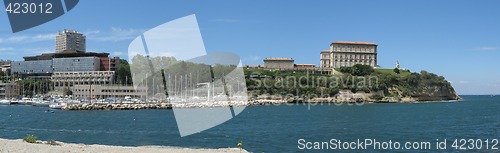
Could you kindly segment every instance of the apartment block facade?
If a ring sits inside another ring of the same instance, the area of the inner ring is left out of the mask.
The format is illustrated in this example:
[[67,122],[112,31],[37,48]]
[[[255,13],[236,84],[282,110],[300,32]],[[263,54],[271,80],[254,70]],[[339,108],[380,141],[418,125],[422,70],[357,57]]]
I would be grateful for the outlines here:
[[66,29],[63,31],[58,33],[56,37],[56,53],[60,53],[66,50],[74,50],[82,52],[86,52],[86,36],[79,32],[74,30],[66,30]]

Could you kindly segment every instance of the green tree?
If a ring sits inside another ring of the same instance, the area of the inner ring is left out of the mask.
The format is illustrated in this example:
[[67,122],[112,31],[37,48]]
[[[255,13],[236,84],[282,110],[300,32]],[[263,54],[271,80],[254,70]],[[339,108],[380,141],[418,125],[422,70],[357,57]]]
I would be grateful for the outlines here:
[[350,67],[340,67],[339,70],[341,73],[347,73],[351,74],[352,72],[352,68]]
[[355,76],[364,76],[372,74],[374,71],[374,70],[371,66],[367,65],[355,64],[357,65],[355,65],[351,67],[340,67],[339,71],[343,73],[346,73],[351,74]]
[[400,70],[398,68],[394,68],[394,70],[393,70],[396,74],[400,74]]
[[123,84],[132,84],[132,78],[130,68],[130,66],[127,60],[121,59],[119,67],[116,71],[116,83]]
[[356,76],[364,76],[372,74],[374,71],[374,70],[371,66],[367,65],[365,65],[357,64],[353,66],[351,72],[352,70],[352,74]]

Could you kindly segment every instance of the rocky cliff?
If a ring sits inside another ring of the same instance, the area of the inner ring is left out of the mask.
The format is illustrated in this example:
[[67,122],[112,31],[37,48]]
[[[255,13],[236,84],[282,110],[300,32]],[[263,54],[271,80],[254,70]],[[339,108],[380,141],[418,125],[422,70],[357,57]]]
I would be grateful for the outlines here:
[[453,88],[454,87],[448,86],[431,86],[427,87],[424,87],[422,91],[418,92],[414,92],[411,96],[413,98],[417,101],[432,101],[451,100],[459,100],[461,99],[457,94]]

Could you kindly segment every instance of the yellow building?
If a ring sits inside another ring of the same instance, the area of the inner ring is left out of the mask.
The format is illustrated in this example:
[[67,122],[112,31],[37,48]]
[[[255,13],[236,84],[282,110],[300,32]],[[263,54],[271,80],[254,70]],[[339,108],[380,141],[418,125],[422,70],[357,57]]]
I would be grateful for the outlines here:
[[377,67],[377,44],[370,42],[359,42],[341,41],[337,41],[330,44],[330,49],[321,51],[320,56],[320,68],[337,68],[347,66],[352,66],[356,64],[369,65],[373,67]]

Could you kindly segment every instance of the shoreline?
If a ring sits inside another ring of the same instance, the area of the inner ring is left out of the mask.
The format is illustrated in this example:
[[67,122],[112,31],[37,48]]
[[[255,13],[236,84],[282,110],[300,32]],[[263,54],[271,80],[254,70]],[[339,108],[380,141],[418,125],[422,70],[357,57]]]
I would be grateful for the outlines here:
[[184,109],[195,108],[211,108],[234,107],[259,106],[266,105],[282,105],[305,104],[314,104],[318,103],[325,104],[359,104],[364,103],[368,104],[385,103],[410,103],[414,104],[444,102],[455,102],[462,101],[462,98],[458,99],[427,100],[420,100],[406,97],[402,98],[392,97],[385,97],[382,101],[364,97],[360,98],[335,98],[331,97],[325,98],[315,98],[309,99],[295,98],[285,99],[269,96],[265,97],[251,98],[248,102],[240,101],[225,101],[203,102],[150,102],[122,103],[109,103],[105,102],[83,103],[64,103],[64,106],[57,109],[66,110],[134,110],[157,109],[167,109],[180,108]]
[[[184,153],[229,153],[240,152],[240,148],[220,148],[216,149],[202,148],[187,148],[167,146],[139,146],[135,147],[127,146],[116,146],[93,144],[77,144],[60,142],[56,141],[57,145],[51,145],[44,141],[37,141],[41,143],[29,143],[25,142],[21,139],[6,139],[0,138],[0,152],[9,152],[30,153],[34,152],[49,153],[60,153],[58,152],[73,153],[115,152],[133,153],[142,152],[161,152]],[[241,149],[241,153],[249,153],[245,149]]]
[[133,110],[156,109],[172,109],[174,108],[179,109],[202,108],[213,108],[230,107],[253,106],[272,105],[307,104],[317,103],[328,104],[341,104],[364,103],[374,104],[381,103],[402,103],[402,104],[406,103],[413,104],[432,103],[453,102],[457,102],[462,101],[462,99],[458,100],[453,99],[449,100],[445,100],[425,101],[400,101],[396,102],[392,101],[339,101],[335,102],[331,101],[296,101],[292,102],[284,100],[261,100],[253,101],[246,103],[239,103],[232,105],[224,104],[226,105],[214,105],[211,103],[197,103],[193,105],[185,106],[181,105],[176,107],[176,104],[158,103],[149,104],[145,103],[130,103],[126,104],[120,103],[115,103],[111,104],[107,103],[80,104],[73,104],[66,107],[62,108],[62,110]]

